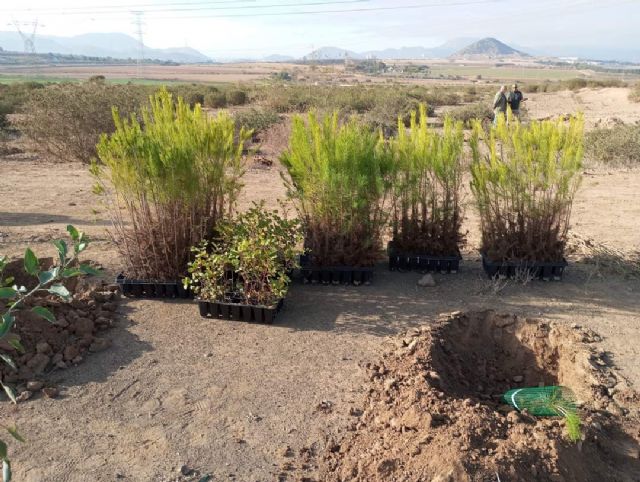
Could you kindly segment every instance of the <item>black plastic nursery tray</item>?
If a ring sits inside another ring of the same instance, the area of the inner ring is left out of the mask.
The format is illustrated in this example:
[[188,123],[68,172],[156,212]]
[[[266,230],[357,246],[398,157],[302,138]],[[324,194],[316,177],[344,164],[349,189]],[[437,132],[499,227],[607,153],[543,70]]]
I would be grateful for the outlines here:
[[374,267],[353,267],[345,266],[323,267],[311,265],[308,257],[303,255],[300,260],[300,271],[302,279],[304,283],[321,284],[327,285],[332,284],[336,285],[343,284],[349,284],[358,285],[363,284],[368,285],[373,281]]
[[284,301],[282,298],[276,306],[270,307],[251,305],[236,303],[213,302],[198,300],[199,310],[202,317],[219,319],[272,324],[276,315],[282,308]]
[[481,252],[483,267],[489,278],[493,278],[497,276],[511,278],[515,278],[519,273],[528,272],[528,275],[535,279],[561,281],[565,268],[569,265],[565,259],[558,262],[542,262],[520,261],[509,261],[495,262],[490,260]]
[[116,282],[120,287],[124,296],[135,298],[156,298],[179,299],[193,299],[193,294],[189,288],[185,289],[182,283],[178,281],[174,282],[151,282],[126,278],[122,273],[116,277]]
[[389,263],[389,270],[394,270],[403,271],[416,270],[424,272],[456,273],[459,269],[460,262],[462,258],[460,255],[452,256],[435,256],[419,254],[413,254],[401,253],[394,249],[390,242],[388,249]]

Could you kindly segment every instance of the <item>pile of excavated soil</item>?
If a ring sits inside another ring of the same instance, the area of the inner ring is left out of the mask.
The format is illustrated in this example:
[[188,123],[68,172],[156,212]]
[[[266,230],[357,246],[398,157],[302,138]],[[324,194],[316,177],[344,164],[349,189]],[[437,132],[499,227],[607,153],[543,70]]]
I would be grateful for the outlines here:
[[[56,388],[48,385],[47,376],[50,372],[81,363],[89,353],[101,351],[109,347],[112,341],[103,335],[113,324],[117,316],[119,294],[117,286],[106,284],[98,278],[86,279],[73,278],[64,283],[73,295],[73,299],[69,304],[50,295],[33,298],[26,301],[24,307],[16,313],[16,322],[11,332],[6,339],[0,342],[0,351],[9,355],[16,365],[16,370],[4,363],[0,363],[0,375],[3,381],[14,386],[18,401],[23,401],[32,397],[36,391],[41,391],[48,396],[57,396]],[[21,260],[9,264],[4,273],[5,277],[12,276],[15,284],[25,286],[30,289],[35,286],[34,278],[24,274]],[[33,306],[44,306],[54,314],[57,321],[53,324],[30,312]],[[25,350],[21,353],[8,343],[8,339],[17,339]]]
[[[329,443],[320,463],[320,480],[333,481],[567,481],[640,481],[640,424],[638,396],[612,366],[607,356],[592,347],[599,337],[592,332],[575,327],[488,312],[446,315],[434,325],[408,332],[379,363],[370,365],[371,387],[360,419]],[[575,444],[568,440],[563,418],[536,418],[501,403],[501,395],[510,388],[555,384],[569,386],[576,394],[582,420],[582,440]]]

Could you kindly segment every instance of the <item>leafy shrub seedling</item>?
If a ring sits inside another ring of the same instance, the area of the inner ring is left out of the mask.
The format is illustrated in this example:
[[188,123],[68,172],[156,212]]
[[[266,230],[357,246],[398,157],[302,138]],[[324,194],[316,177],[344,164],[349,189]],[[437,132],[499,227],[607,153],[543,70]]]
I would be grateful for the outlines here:
[[266,306],[273,306],[286,295],[290,281],[289,274],[297,265],[298,257],[301,253],[302,231],[299,221],[280,216],[277,211],[269,211],[264,209],[263,205],[256,205],[251,209],[240,215],[233,221],[228,220],[218,224],[217,235],[213,241],[204,243],[193,249],[195,256],[194,260],[189,266],[190,277],[185,279],[185,286],[190,286],[200,299],[207,301],[228,302],[241,302],[247,304]]

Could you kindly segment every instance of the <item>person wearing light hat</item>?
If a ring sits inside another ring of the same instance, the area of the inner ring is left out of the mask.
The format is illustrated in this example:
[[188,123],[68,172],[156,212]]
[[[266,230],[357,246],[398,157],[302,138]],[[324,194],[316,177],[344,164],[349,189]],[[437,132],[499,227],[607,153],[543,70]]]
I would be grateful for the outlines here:
[[520,103],[526,100],[523,96],[522,92],[518,88],[517,84],[513,84],[512,89],[507,98],[507,102],[511,109],[513,117],[520,120]]
[[500,88],[499,92],[495,95],[493,104],[494,114],[494,125],[497,125],[499,117],[504,117],[506,113],[507,107],[507,98],[505,92],[507,87],[503,85]]

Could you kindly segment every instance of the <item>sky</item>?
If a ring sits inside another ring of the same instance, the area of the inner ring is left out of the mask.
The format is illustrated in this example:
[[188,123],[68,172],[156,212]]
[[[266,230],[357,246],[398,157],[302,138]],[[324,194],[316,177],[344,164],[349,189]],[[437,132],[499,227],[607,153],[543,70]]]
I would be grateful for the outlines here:
[[274,53],[301,56],[320,46],[333,46],[361,51],[408,46],[432,47],[459,37],[479,38],[487,36],[495,37],[515,47],[544,48],[602,46],[629,50],[640,49],[640,0],[538,0],[534,1],[504,0],[164,0],[20,0],[1,0],[0,5],[0,30],[10,30],[13,21],[30,22],[38,20],[38,34],[69,36],[92,32],[121,32],[136,36],[135,12],[142,12],[144,43],[151,48],[192,47],[214,58],[257,57]]

